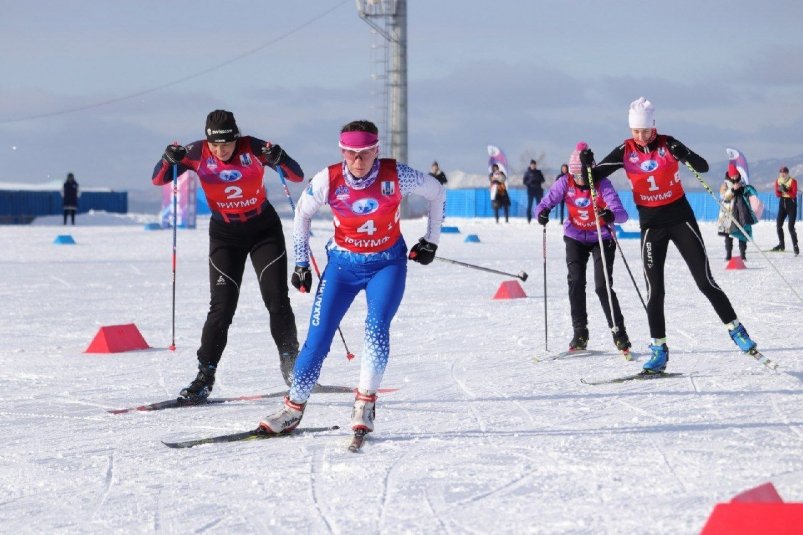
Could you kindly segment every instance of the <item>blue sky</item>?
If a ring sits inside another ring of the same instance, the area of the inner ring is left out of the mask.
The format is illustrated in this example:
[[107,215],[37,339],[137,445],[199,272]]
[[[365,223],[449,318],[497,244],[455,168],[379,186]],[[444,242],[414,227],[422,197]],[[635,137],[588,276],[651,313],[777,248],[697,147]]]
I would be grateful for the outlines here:
[[[600,157],[626,138],[628,102],[643,95],[655,102],[658,131],[674,135],[713,162],[725,159],[725,146],[739,147],[750,160],[798,156],[803,150],[803,45],[798,33],[803,7],[798,1],[676,1],[671,3],[608,1],[408,1],[409,164],[424,170],[436,158],[446,171],[485,172],[487,143],[503,147],[514,169],[530,158],[543,156],[543,167],[554,169],[566,160],[577,140],[586,140]],[[353,0],[214,2],[203,0],[71,1],[4,1],[0,25],[0,162],[0,181],[36,183],[62,179],[71,170],[82,185],[132,189],[147,189],[152,168],[169,141],[191,142],[202,137],[206,113],[219,107],[233,111],[243,132],[280,143],[301,163],[308,176],[339,158],[336,135],[343,123],[356,118],[375,118],[370,79],[370,29],[358,16]]]

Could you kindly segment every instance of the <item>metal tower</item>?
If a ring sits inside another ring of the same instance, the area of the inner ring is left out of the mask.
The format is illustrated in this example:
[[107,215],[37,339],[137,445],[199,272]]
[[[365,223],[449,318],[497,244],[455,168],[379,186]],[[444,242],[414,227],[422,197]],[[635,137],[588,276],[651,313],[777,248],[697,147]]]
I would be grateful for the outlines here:
[[357,9],[360,17],[384,39],[384,46],[380,46],[377,38],[372,47],[372,78],[375,84],[382,88],[375,93],[380,102],[382,128],[388,135],[384,138],[389,140],[388,152],[390,157],[402,162],[408,162],[407,91],[407,18],[406,0],[356,0]]

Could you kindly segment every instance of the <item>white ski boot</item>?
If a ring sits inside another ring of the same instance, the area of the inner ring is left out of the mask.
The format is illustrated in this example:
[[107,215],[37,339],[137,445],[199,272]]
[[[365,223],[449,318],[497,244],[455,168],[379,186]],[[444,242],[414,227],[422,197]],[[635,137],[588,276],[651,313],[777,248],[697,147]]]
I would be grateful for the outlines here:
[[365,432],[372,432],[374,428],[376,394],[363,394],[358,390],[355,400],[352,413],[352,430],[356,431],[361,430]]
[[276,434],[290,432],[298,426],[303,416],[306,404],[298,404],[291,401],[287,395],[284,399],[284,405],[282,409],[275,414],[265,417],[259,424],[259,428],[268,433]]

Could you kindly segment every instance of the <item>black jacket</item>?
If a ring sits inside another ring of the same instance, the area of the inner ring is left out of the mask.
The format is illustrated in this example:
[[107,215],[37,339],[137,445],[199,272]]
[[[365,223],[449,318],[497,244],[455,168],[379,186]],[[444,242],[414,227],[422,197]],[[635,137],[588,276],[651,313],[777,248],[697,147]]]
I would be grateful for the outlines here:
[[63,186],[63,208],[77,209],[79,184],[73,179],[67,179]]
[[540,169],[533,170],[528,168],[523,177],[523,184],[530,190],[537,193],[543,193],[543,186],[545,179]]

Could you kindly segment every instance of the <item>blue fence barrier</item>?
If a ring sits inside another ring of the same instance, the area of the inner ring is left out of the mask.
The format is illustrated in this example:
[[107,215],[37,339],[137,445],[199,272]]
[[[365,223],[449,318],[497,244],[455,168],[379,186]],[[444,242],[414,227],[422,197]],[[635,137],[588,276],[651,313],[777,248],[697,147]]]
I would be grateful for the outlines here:
[[[63,213],[61,192],[54,191],[0,190],[0,224],[29,224],[36,216],[53,215],[59,215]],[[118,213],[127,213],[128,209],[127,192],[106,192],[86,191],[81,193],[78,202],[78,213],[85,213],[90,210],[104,211]]]
[[[488,188],[473,188],[471,189],[447,189],[446,210],[446,217],[493,217],[494,213],[491,202]],[[719,214],[719,204],[706,192],[687,192],[686,196],[696,216],[699,221],[715,221]],[[511,217],[526,217],[527,199],[526,189],[510,189],[511,206],[509,212]],[[765,208],[761,220],[766,221],[774,221],[777,216],[779,201],[773,192],[759,192],[758,196],[764,204]],[[630,190],[618,192],[624,206],[632,220],[638,220],[638,213]],[[801,203],[801,195],[798,195],[798,212],[797,219],[801,220],[803,213],[803,203]],[[560,217],[557,206],[551,213],[551,218],[556,219]]]

